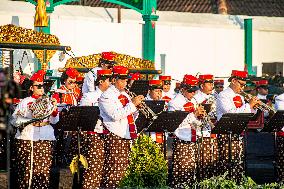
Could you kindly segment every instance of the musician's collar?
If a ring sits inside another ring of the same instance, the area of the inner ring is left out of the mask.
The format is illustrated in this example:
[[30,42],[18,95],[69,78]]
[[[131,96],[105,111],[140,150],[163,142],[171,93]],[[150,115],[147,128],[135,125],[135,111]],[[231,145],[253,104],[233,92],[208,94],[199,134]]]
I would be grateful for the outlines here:
[[34,95],[34,93],[31,97],[35,99],[37,99],[41,97],[41,95]]

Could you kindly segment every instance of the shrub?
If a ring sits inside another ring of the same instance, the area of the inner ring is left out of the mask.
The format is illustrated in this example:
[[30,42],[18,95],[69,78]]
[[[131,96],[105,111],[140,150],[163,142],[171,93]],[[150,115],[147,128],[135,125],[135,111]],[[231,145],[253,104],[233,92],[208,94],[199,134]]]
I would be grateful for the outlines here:
[[131,149],[130,156],[130,163],[125,176],[120,183],[120,187],[125,188],[144,188],[148,187],[153,188],[167,188],[167,183],[168,171],[167,162],[165,159],[160,147],[149,137],[145,135],[140,135],[133,145]]

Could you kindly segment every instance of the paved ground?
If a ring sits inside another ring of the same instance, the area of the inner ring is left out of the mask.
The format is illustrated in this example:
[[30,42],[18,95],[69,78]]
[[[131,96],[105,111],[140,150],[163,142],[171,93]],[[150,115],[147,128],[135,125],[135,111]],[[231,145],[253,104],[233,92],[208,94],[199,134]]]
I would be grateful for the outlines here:
[[[73,177],[69,169],[61,169],[60,172],[60,178],[59,185],[59,189],[71,189],[73,180]],[[6,189],[7,187],[7,174],[5,172],[1,172],[0,175],[0,189]]]

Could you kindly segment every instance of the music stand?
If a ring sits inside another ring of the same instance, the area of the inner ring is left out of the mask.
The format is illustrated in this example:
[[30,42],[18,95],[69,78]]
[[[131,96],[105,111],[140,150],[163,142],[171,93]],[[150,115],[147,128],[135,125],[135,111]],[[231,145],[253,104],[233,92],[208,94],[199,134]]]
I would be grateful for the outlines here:
[[252,118],[254,114],[250,113],[227,113],[223,115],[219,121],[217,121],[216,126],[212,129],[211,133],[214,134],[228,134],[229,136],[229,157],[228,161],[229,167],[229,176],[231,179],[232,167],[232,134],[235,134],[240,135],[245,129],[248,123]]
[[137,95],[143,95],[144,97],[148,94],[149,86],[149,81],[147,80],[135,80],[131,86],[130,89],[130,91],[135,93]]
[[[283,110],[279,110],[281,111],[278,111],[265,123],[264,128],[260,131],[263,132],[267,132],[274,133],[274,146],[276,147],[277,145],[277,137],[276,132],[280,132],[284,125],[284,112]],[[277,153],[277,147],[276,149],[275,147],[276,151],[275,153]],[[278,169],[276,169],[276,170],[279,175],[278,170]],[[275,165],[278,166],[278,164]]]
[[165,105],[165,101],[163,100],[157,100],[159,101],[151,100],[145,100],[145,104],[152,110],[157,114],[162,112],[163,110],[164,112]]
[[[159,114],[163,111],[164,111],[165,103],[165,101],[161,100],[162,101],[146,100],[145,103],[154,113]],[[135,122],[137,129],[138,133],[142,131],[146,125],[147,126],[150,125],[151,120],[147,119],[142,113],[139,113],[139,115]]]
[[[94,131],[97,122],[99,118],[99,109],[98,107],[90,106],[72,106],[66,115],[62,116],[62,122],[61,120],[62,128],[65,131],[77,131],[78,143],[78,158],[80,158],[80,152],[81,154],[80,147],[80,135],[81,131]],[[79,188],[79,186],[76,186],[81,184],[80,179],[80,165],[79,163],[77,175],[77,179],[78,183],[75,187],[73,182],[73,188]]]
[[281,111],[277,111],[265,124],[263,130],[262,128],[261,132],[277,132],[281,130],[283,128],[284,124],[284,112],[282,109]]
[[181,124],[188,114],[188,112],[182,111],[175,111],[171,112],[162,112],[162,113],[158,115],[157,119],[154,120],[150,125],[146,125],[143,130],[146,132],[163,132],[164,140],[164,146],[163,144],[164,152],[164,157],[166,160],[166,137],[165,133],[168,132],[174,132],[179,126]]

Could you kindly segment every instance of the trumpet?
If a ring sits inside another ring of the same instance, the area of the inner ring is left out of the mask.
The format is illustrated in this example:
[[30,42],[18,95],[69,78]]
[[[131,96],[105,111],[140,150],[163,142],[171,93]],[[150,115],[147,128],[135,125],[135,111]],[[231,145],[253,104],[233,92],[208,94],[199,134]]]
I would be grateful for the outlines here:
[[[142,104],[140,104],[138,109],[146,118],[151,120],[152,121],[153,121],[158,118],[158,115],[154,112],[153,111],[150,107],[149,108],[143,100],[141,103]],[[131,97],[129,98],[133,98],[137,96],[137,94],[134,94],[136,93],[130,91],[127,89],[125,89],[126,93]]]
[[[261,101],[260,102],[257,106],[256,108],[262,111],[268,111],[270,115],[274,115],[277,111],[272,107],[268,105]],[[254,96],[243,91],[240,94],[248,101],[250,101]]]

